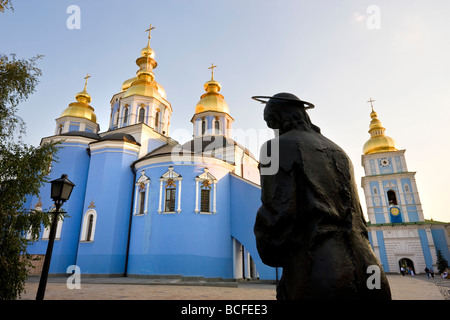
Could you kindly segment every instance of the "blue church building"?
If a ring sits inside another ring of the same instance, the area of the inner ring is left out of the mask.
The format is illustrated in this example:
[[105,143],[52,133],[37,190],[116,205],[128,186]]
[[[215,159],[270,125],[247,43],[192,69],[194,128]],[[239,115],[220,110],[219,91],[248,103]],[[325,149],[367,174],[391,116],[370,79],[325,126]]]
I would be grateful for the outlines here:
[[[109,126],[105,132],[100,132],[90,95],[86,90],[88,76],[83,90],[74,96],[76,101],[70,104],[57,119],[54,135],[42,139],[42,144],[52,141],[61,141],[61,147],[53,164],[50,181],[66,173],[75,186],[70,199],[62,207],[70,216],[59,222],[49,273],[64,274],[69,266],[77,265],[83,274],[110,276],[125,275],[133,276],[174,275],[230,279],[252,278],[275,279],[276,270],[263,264],[257,252],[253,232],[254,219],[260,204],[260,195],[258,162],[248,150],[231,138],[233,118],[221,92],[221,84],[214,79],[214,65],[211,69],[211,79],[204,84],[204,92],[196,106],[191,120],[193,127],[193,139],[182,145],[170,137],[170,121],[173,110],[164,89],[155,79],[154,69],[158,66],[151,46],[149,41],[136,60],[138,68],[136,76],[124,82],[120,91],[112,96]],[[41,189],[40,197],[28,199],[27,205],[31,208],[51,209],[50,184]],[[40,238],[27,249],[29,253],[43,258],[46,250],[49,230],[42,230]]]
[[[136,59],[138,69],[136,76],[124,81],[119,92],[113,95],[111,99],[109,127],[101,133],[87,87],[87,76],[84,88],[58,117],[53,135],[42,139],[41,145],[55,140],[62,142],[48,179],[53,180],[65,173],[76,185],[69,200],[61,207],[70,216],[59,222],[50,267],[50,274],[65,274],[69,266],[77,265],[83,275],[122,276],[179,276],[231,279],[253,278],[276,280],[278,270],[262,263],[257,251],[253,228],[257,210],[261,207],[258,162],[249,150],[232,139],[233,117],[221,91],[221,84],[214,79],[214,64],[211,68],[211,79],[204,83],[204,91],[192,112],[192,140],[181,144],[170,137],[170,121],[173,110],[163,87],[155,79],[154,69],[158,66],[149,40]],[[449,262],[450,224],[425,220],[413,172],[407,170],[404,150],[398,150],[393,139],[387,136],[376,113],[371,110],[370,137],[363,149],[362,162],[365,172],[362,182],[367,204],[369,240],[385,271],[397,273],[402,265],[414,268],[416,273],[422,273],[425,267],[436,269],[436,249],[440,250]],[[42,188],[39,196],[28,199],[26,206],[31,209],[49,209],[53,204],[50,197],[50,183]],[[45,229],[28,249],[28,253],[44,258],[50,230]]]

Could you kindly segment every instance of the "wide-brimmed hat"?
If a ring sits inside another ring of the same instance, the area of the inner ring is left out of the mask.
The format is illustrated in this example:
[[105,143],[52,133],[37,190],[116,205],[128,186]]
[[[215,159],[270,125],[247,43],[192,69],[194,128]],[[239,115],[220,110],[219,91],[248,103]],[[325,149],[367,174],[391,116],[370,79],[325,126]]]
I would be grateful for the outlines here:
[[267,96],[252,96],[252,100],[253,99],[262,103],[265,104],[271,100],[279,100],[296,102],[300,104],[303,104],[304,109],[311,109],[315,107],[313,104],[299,99],[298,97],[292,94],[288,93],[279,93],[271,97]]

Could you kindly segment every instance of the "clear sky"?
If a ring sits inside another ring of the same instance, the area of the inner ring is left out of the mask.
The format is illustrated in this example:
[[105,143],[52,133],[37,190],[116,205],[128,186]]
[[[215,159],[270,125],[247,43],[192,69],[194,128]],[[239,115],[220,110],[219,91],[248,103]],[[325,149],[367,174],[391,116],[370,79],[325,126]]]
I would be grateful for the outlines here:
[[[204,91],[203,84],[210,79],[209,65],[216,64],[215,79],[222,84],[222,91],[235,121],[232,128],[249,132],[267,129],[262,117],[262,105],[250,99],[254,95],[271,95],[281,92],[289,92],[317,106],[308,112],[313,122],[322,129],[322,133],[342,147],[353,161],[362,207],[366,211],[360,176],[364,174],[361,164],[362,147],[369,137],[370,107],[367,101],[370,97],[375,100],[374,107],[388,135],[395,139],[399,149],[405,149],[409,172],[414,170],[426,219],[450,221],[450,213],[446,204],[450,189],[449,123],[450,119],[450,0],[416,1],[347,0],[273,1],[247,0],[207,1],[203,0],[125,1],[105,0],[65,1],[61,0],[13,1],[14,10],[0,14],[0,52],[7,54],[14,53],[21,58],[30,58],[38,54],[45,55],[38,63],[43,72],[36,93],[20,106],[20,114],[27,124],[26,143],[38,145],[42,137],[54,135],[55,120],[83,88],[85,74],[90,73],[88,88],[101,131],[106,131],[109,121],[111,96],[119,91],[124,80],[134,77],[137,70],[135,61],[148,40],[146,30],[150,24],[157,27],[152,33],[151,44],[158,66],[155,70],[156,79],[165,89],[172,108],[171,133],[181,129],[192,131],[191,119],[197,102]],[[70,4],[80,7],[80,29],[68,29],[66,21],[72,14],[66,12]],[[257,146],[249,146],[257,156],[262,139]]]

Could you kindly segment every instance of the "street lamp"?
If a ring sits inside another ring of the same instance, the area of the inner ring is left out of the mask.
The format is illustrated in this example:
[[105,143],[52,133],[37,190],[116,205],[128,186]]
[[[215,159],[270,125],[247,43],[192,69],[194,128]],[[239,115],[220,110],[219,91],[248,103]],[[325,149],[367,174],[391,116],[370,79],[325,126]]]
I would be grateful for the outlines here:
[[56,209],[52,221],[48,244],[44,262],[41,276],[37,293],[36,300],[43,300],[46,286],[51,258],[58,220],[59,210],[63,203],[69,199],[75,184],[68,180],[67,175],[63,174],[61,178],[51,181],[51,197],[54,202]]

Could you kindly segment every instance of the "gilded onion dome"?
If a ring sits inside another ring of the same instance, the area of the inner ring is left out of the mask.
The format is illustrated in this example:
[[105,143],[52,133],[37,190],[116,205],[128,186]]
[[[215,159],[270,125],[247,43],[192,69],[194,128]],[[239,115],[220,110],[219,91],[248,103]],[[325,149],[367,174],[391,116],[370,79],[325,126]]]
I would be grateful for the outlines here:
[[157,63],[154,59],[155,55],[154,51],[150,47],[150,32],[155,28],[150,26],[150,28],[145,31],[149,31],[148,42],[147,46],[141,50],[140,56],[137,58],[136,63],[139,68],[136,77],[126,80],[122,85],[121,91],[125,91],[124,98],[134,95],[138,95],[157,98],[158,99],[166,99],[166,94],[164,88],[154,80],[155,76],[152,70],[157,67]]
[[398,149],[396,148],[394,139],[390,137],[385,135],[385,129],[382,125],[381,121],[378,119],[377,114],[373,109],[372,105],[372,111],[370,114],[371,120],[368,133],[369,132],[371,136],[369,140],[364,144],[363,150],[363,154],[370,154],[383,152],[398,151]]
[[209,68],[212,69],[212,73],[211,80],[206,82],[204,85],[204,88],[206,92],[202,95],[200,100],[197,104],[195,110],[195,114],[208,111],[221,112],[229,114],[230,113],[229,108],[223,96],[218,92],[222,89],[220,83],[214,80],[213,68],[217,67],[213,65]]
[[83,118],[87,119],[91,121],[96,122],[96,116],[94,112],[94,108],[89,105],[91,101],[91,97],[86,90],[87,80],[90,76],[88,74],[85,78],[85,84],[84,88],[81,92],[77,93],[75,97],[76,101],[69,104],[69,106],[62,112],[61,117],[65,116],[69,116]]

